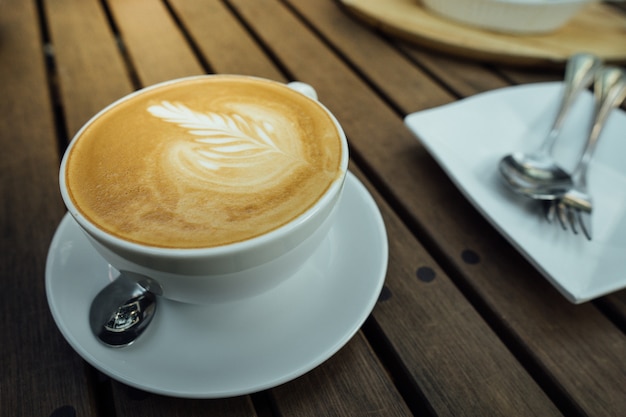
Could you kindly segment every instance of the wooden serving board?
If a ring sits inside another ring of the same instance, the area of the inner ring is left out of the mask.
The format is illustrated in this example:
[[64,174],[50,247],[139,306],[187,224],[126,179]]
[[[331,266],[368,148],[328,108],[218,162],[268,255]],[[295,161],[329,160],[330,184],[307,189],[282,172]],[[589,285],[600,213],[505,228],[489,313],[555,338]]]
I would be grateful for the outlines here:
[[606,62],[621,64],[626,63],[626,14],[611,6],[598,3],[591,4],[581,11],[565,26],[553,33],[540,35],[512,35],[483,30],[451,21],[426,10],[419,0],[339,0],[349,12],[369,24],[387,33],[429,48],[456,55],[478,60],[517,65],[562,65],[570,54],[582,51],[592,52],[603,58]]

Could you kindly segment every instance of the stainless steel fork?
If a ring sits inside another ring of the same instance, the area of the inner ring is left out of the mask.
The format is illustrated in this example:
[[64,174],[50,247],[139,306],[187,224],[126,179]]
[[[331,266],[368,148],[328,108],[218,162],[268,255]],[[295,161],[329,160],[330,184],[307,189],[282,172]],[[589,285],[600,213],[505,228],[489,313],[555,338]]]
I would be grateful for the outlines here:
[[588,240],[592,240],[591,216],[593,205],[591,196],[587,191],[587,173],[590,161],[601,133],[612,110],[623,102],[626,97],[626,72],[620,68],[612,67],[607,67],[599,70],[594,83],[594,97],[595,101],[593,123],[584,149],[580,159],[572,173],[572,177],[574,181],[574,186],[558,199],[552,201],[547,208],[546,216],[550,222],[556,217],[564,229],[570,228],[576,235],[581,230]]

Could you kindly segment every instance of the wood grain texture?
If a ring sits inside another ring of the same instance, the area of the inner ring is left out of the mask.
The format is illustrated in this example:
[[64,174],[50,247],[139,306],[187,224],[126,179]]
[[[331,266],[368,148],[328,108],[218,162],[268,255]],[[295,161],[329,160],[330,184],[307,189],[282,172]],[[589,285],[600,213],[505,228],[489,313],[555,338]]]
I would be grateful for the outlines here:
[[[383,40],[368,27],[345,15],[335,2],[320,1],[314,2],[303,0],[288,0],[320,32],[322,36],[338,48],[342,56],[356,67],[382,91],[386,99],[397,104],[403,112],[413,112],[446,104],[461,96],[474,93],[478,90],[488,90],[498,86],[509,85],[501,77],[470,61],[466,62],[443,55],[428,53],[418,46],[398,42],[394,39]],[[445,67],[448,71],[439,71],[439,67]]]
[[[481,92],[492,90],[510,85],[504,78],[484,64],[480,64],[470,61],[456,60],[448,56],[441,54],[426,53],[424,50],[408,44],[399,44],[400,48],[417,63],[427,69],[433,78],[434,78],[450,89],[456,98],[463,98]],[[405,109],[410,113],[409,107]]]
[[113,393],[115,400],[115,415],[119,417],[149,416],[186,417],[204,416],[219,417],[259,417],[249,396],[244,396],[227,399],[212,400],[194,399],[183,399],[167,397],[148,393],[114,382],[113,387]]
[[80,415],[95,415],[95,404],[83,377],[83,361],[71,351],[54,324],[47,305],[44,284],[44,276],[47,248],[63,211],[57,184],[58,157],[52,103],[48,90],[41,31],[35,1],[7,1],[0,2],[0,78],[3,82],[0,104],[0,138],[2,149],[0,156],[2,211],[0,222],[0,329],[2,336],[0,343],[0,415],[9,417],[47,415],[64,406],[69,406]]
[[281,416],[306,417],[317,417],[342,415],[353,416],[407,417],[413,415],[406,405],[382,367],[362,334],[358,333],[348,344],[324,364],[292,382],[271,390],[276,408]]
[[205,72],[177,24],[161,0],[141,0],[137,1],[115,0],[108,0],[114,20],[120,32],[121,40],[127,49],[134,68],[142,85],[145,86],[172,79],[201,74]]
[[55,77],[58,82],[69,140],[78,130],[90,118],[107,105],[129,93],[134,89],[111,27],[108,23],[106,14],[98,0],[45,0],[45,7],[47,22],[50,31],[51,43],[55,61]]
[[613,317],[617,324],[622,330],[622,331],[626,331],[626,289],[604,297],[601,301],[601,306],[609,312]]
[[205,60],[210,66],[213,72],[225,74],[239,74],[256,76],[281,81],[286,81],[284,76],[258,45],[253,37],[239,21],[222,1],[216,0],[170,0],[172,7],[202,54]]
[[[317,30],[321,37],[337,47],[342,59],[359,69],[361,75],[375,84],[383,96],[397,107],[403,109],[409,107],[414,111],[449,103],[454,100],[454,96],[430,74],[429,69],[415,63],[402,50],[395,48],[393,40],[383,39],[370,29],[354,19],[347,19],[344,13],[333,2],[297,0],[292,0],[288,2]],[[381,83],[376,81],[386,78],[389,82]]]
[[[408,230],[400,219],[376,191],[370,186],[370,190],[381,209],[389,235],[394,237],[390,242],[390,261],[386,283],[387,293],[385,298],[378,303],[373,313],[373,318],[415,383],[429,400],[429,405],[439,415],[459,416],[464,415],[562,415],[536,385],[528,379],[528,375],[512,356],[442,269]],[[467,406],[468,402],[472,404],[471,410]]]

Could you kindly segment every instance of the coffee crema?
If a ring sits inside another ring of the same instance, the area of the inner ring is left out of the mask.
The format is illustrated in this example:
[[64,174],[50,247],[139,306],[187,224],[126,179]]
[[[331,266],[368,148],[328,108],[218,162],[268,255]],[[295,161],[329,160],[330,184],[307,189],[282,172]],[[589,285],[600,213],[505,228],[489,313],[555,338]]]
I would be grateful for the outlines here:
[[70,198],[81,214],[102,230],[125,240],[151,246],[173,248],[199,248],[219,246],[242,241],[267,233],[293,220],[314,205],[341,173],[342,136],[329,114],[312,100],[282,84],[247,77],[229,76],[209,76],[186,79],[149,88],[121,101],[100,114],[79,132],[67,157],[65,179]]

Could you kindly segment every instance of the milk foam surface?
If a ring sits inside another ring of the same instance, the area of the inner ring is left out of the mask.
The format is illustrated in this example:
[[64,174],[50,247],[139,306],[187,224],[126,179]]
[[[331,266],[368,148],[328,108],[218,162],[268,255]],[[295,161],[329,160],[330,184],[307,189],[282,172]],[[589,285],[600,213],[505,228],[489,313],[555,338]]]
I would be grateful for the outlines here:
[[280,84],[242,77],[219,76],[190,79],[147,90],[113,107],[90,123],[79,135],[69,154],[66,166],[66,182],[71,198],[83,215],[100,228],[123,239],[158,247],[193,248],[218,246],[253,238],[284,225],[310,208],[340,175],[341,147],[340,135],[330,116],[314,102]]

